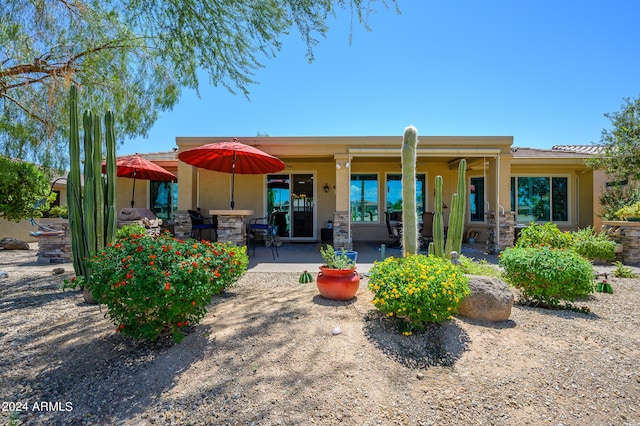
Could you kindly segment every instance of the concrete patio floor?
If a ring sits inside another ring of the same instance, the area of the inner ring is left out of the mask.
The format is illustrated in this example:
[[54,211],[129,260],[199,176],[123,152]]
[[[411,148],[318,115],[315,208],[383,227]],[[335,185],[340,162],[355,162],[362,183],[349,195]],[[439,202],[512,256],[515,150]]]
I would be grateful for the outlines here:
[[[320,251],[321,243],[300,243],[284,241],[282,246],[278,248],[278,255],[274,261],[271,248],[259,243],[253,254],[253,247],[248,247],[249,263],[248,272],[302,272],[306,270],[313,273],[317,272],[322,262]],[[402,255],[401,250],[387,247],[385,242],[356,242],[353,249],[358,252],[357,265],[357,270],[362,273],[368,272],[374,262],[390,256],[398,257]],[[479,260],[485,260],[490,263],[497,264],[498,256],[485,253],[485,244],[463,244],[462,255]],[[382,244],[385,244],[384,255],[382,251]],[[426,254],[426,251],[420,252]]]

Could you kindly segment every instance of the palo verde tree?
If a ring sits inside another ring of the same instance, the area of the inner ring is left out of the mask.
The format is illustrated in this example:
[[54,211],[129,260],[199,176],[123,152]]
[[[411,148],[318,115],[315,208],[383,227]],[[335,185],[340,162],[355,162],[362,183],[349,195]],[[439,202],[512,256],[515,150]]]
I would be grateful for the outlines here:
[[617,112],[604,114],[611,122],[611,129],[602,129],[600,144],[604,150],[598,155],[586,161],[590,167],[601,169],[611,176],[619,180],[640,180],[640,96],[636,99],[625,98],[621,110]]
[[306,59],[313,60],[313,47],[328,30],[327,19],[343,9],[350,10],[352,18],[366,27],[368,14],[378,5],[396,4],[396,0],[272,0],[266,1],[244,0],[55,0],[45,1],[4,0],[0,8],[0,154],[30,160],[38,164],[57,166],[66,165],[68,132],[66,98],[70,84],[81,88],[82,110],[115,110],[116,133],[122,137],[145,136],[161,111],[171,109],[178,101],[182,87],[198,90],[200,76],[207,75],[210,84],[248,95],[256,71],[263,66],[261,61],[277,56],[283,37],[296,28],[307,45]]

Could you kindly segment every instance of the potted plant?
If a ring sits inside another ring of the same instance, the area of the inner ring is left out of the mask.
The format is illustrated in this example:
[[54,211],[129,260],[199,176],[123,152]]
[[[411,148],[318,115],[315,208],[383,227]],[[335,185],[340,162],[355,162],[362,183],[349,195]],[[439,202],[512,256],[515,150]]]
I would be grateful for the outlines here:
[[353,298],[356,294],[359,287],[360,278],[356,272],[356,268],[355,261],[351,260],[345,252],[337,253],[330,244],[325,247],[320,249],[324,263],[320,268],[316,282],[319,291],[322,297],[332,300],[348,300]]
[[336,256],[342,256],[343,254],[347,256],[347,258],[351,260],[354,264],[356,263],[357,259],[358,252],[353,250],[347,250],[343,248],[335,252]]

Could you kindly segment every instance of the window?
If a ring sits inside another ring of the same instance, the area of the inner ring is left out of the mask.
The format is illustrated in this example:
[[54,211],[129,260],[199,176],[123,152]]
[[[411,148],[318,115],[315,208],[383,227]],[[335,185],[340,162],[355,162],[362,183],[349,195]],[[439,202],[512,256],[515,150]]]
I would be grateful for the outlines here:
[[375,174],[351,174],[350,195],[351,222],[379,222],[378,189],[378,176]]
[[485,212],[484,210],[485,202],[484,179],[483,177],[479,177],[473,178],[473,176],[470,180],[470,193],[469,197],[470,215],[470,220],[476,222],[480,221],[480,222],[484,221],[484,216]]
[[516,212],[516,221],[522,222],[541,221],[550,221],[559,222],[568,221],[568,178],[564,177],[511,177],[511,209]]
[[[401,174],[388,174],[386,180],[386,210],[390,212],[398,212],[402,211],[402,189]],[[416,177],[416,203],[417,217],[421,218],[425,208],[425,174],[418,174]]]
[[178,186],[177,182],[167,182],[151,181],[150,192],[150,202],[151,208],[158,218],[168,220],[173,218],[173,212],[177,210],[178,198]]

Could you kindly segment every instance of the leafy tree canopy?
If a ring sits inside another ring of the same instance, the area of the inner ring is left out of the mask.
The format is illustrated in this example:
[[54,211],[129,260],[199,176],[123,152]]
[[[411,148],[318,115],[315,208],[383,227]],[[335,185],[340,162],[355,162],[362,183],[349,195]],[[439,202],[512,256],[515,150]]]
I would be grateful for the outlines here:
[[611,176],[620,180],[632,179],[636,180],[640,179],[640,97],[636,99],[625,98],[621,110],[617,112],[604,114],[612,123],[611,129],[602,129],[600,144],[604,148],[600,154],[587,161],[589,167],[602,169]]
[[210,84],[247,94],[256,70],[262,67],[261,60],[275,56],[280,49],[282,37],[296,27],[307,45],[306,58],[313,61],[313,48],[328,30],[327,18],[342,9],[351,10],[351,16],[366,27],[367,17],[377,3],[388,6],[386,0],[64,0],[41,1],[4,0],[0,5],[0,144],[0,153],[44,165],[62,167],[66,162],[67,127],[66,94],[70,84],[80,87],[81,109],[116,111],[117,134],[121,137],[145,136],[161,111],[170,109],[178,102],[183,87],[199,90],[198,70],[206,71]]
[[16,221],[33,216],[41,217],[42,211],[47,209],[50,203],[56,196],[50,192],[49,180],[45,174],[34,165],[26,162],[13,160],[0,155],[0,217],[8,220]]

